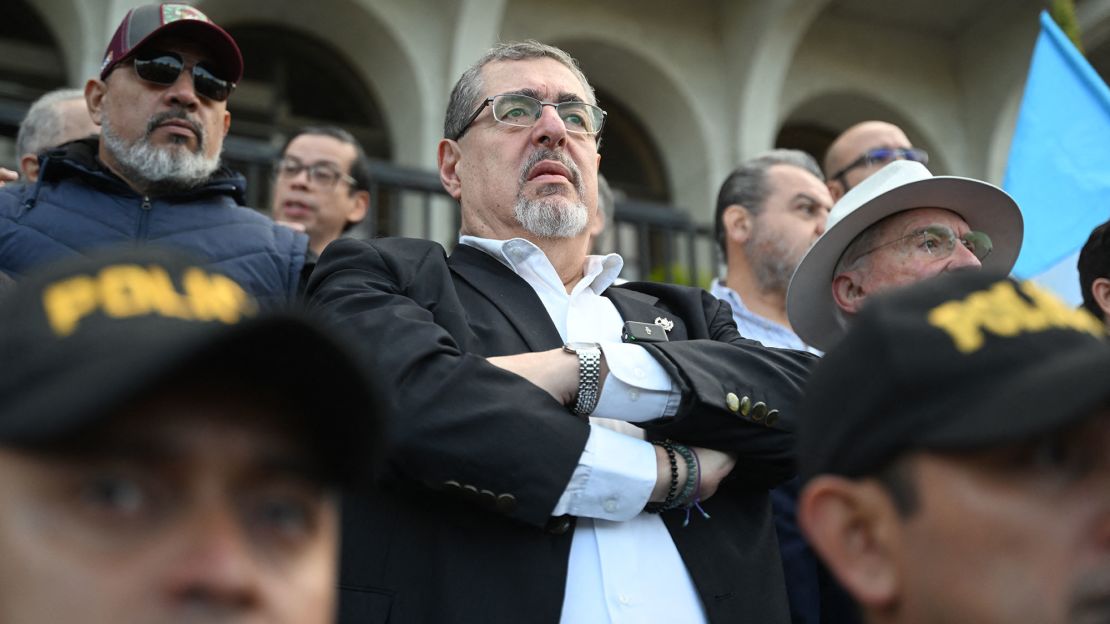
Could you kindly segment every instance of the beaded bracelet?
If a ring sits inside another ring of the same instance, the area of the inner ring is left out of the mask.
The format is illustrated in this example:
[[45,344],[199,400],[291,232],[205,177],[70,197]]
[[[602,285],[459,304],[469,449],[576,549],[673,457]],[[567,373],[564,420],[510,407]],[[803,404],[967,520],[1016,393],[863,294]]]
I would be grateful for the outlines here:
[[674,508],[675,501],[675,497],[678,487],[678,475],[677,460],[675,451],[675,447],[668,439],[661,442],[652,441],[653,445],[660,446],[665,450],[670,464],[671,474],[671,479],[667,495],[662,503],[649,503],[645,506],[644,510],[649,513],[657,513]]
[[700,468],[695,453],[686,446],[681,444],[674,444],[675,450],[682,456],[686,463],[687,469],[687,477],[680,496],[672,504],[671,509],[688,506],[694,497],[696,489],[700,482]]

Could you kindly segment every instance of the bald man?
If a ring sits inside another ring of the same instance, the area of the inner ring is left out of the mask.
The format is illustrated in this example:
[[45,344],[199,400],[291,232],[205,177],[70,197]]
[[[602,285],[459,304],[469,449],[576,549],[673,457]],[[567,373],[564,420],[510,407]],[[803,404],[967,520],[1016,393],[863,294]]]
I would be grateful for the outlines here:
[[898,126],[882,121],[864,121],[845,130],[830,146],[826,154],[824,163],[827,185],[834,202],[865,179],[890,162],[902,159],[928,164],[928,154],[923,150],[913,148],[905,133]]

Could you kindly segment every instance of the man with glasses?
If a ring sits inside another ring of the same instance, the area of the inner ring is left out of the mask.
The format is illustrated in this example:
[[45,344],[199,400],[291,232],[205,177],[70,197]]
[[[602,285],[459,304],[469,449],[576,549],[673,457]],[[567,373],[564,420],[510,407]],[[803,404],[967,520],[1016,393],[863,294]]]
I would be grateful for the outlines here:
[[333,126],[303,127],[287,141],[275,166],[272,208],[274,219],[281,223],[295,224],[309,235],[309,250],[317,257],[326,246],[365,217],[370,204],[369,185],[369,163],[364,151],[355,137],[345,130]]
[[887,164],[896,160],[911,160],[928,165],[928,154],[923,150],[914,148],[905,134],[898,126],[882,121],[865,121],[852,126],[835,139],[826,152],[824,167],[827,183],[834,202],[838,200],[854,187]]
[[240,175],[220,166],[220,152],[231,120],[226,101],[243,74],[242,56],[233,39],[198,10],[182,3],[139,6],[126,14],[106,50],[99,77],[86,82],[85,98],[91,118],[101,129],[100,138],[67,143],[42,158],[39,184],[0,191],[0,270],[18,278],[37,264],[110,244],[133,241],[189,249],[237,279],[253,295],[268,303],[287,300],[296,293],[308,238],[242,205],[246,181]]
[[345,501],[340,610],[343,622],[684,622],[789,622],[767,490],[791,476],[791,412],[811,357],[799,352],[767,349],[738,335],[727,306],[701,290],[658,284],[612,286],[624,262],[618,255],[586,255],[597,198],[598,147],[605,116],[575,61],[563,51],[537,42],[498,45],[463,74],[452,91],[438,153],[441,182],[461,206],[461,238],[450,256],[433,241],[339,239],[325,250],[307,288],[311,301],[360,334],[357,346],[387,392],[393,446],[382,494],[353,496]]
[[949,271],[984,268],[1005,274],[1015,263],[1023,235],[1023,222],[1019,207],[1005,191],[981,181],[957,177],[933,176],[923,164],[906,160],[891,163],[853,189],[832,207],[826,231],[805,255],[791,279],[787,297],[787,313],[795,330],[806,342],[826,351],[841,337],[850,319],[858,314],[870,296],[892,288],[908,285]]

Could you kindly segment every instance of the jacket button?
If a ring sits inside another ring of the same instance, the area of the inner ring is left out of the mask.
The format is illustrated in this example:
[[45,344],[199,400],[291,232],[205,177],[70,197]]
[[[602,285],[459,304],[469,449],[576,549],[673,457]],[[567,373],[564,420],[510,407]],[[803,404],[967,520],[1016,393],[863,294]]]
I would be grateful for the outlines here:
[[729,410],[734,413],[738,412],[740,406],[740,402],[738,397],[735,393],[729,392],[726,396],[726,404]]
[[494,509],[496,502],[496,496],[493,491],[483,489],[479,491],[480,502],[483,507],[489,509]]
[[773,409],[768,412],[765,422],[766,426],[771,426],[775,424],[779,417],[779,410]]
[[569,530],[572,524],[571,516],[567,515],[556,517],[554,517],[549,520],[546,526],[546,531],[551,534],[558,535],[563,535]]
[[517,507],[517,502],[515,498],[512,494],[501,494],[496,497],[496,510],[502,513],[508,514],[514,511]]
[[462,487],[462,492],[467,500],[473,501],[477,501],[479,497],[478,489],[474,486],[469,484]]
[[445,481],[443,485],[445,490],[455,491],[461,489],[461,484],[457,481],[453,480]]
[[754,404],[751,409],[751,417],[753,420],[758,422],[763,420],[767,416],[768,412],[767,405],[761,401]]
[[751,410],[751,399],[747,396],[743,396],[740,400],[739,406],[739,410],[742,415],[746,417],[748,416]]

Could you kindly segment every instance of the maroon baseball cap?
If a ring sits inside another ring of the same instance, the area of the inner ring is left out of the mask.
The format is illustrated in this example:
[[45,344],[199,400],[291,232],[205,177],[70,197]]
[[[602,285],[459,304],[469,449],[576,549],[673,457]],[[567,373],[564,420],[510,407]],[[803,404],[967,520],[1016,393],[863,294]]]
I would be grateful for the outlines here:
[[221,78],[237,83],[243,78],[243,59],[239,48],[230,34],[215,24],[201,11],[187,4],[171,3],[162,3],[141,6],[130,10],[121,22],[107,48],[101,67],[100,77],[102,81],[117,65],[131,56],[153,37],[164,34],[175,33],[196,41],[212,53],[213,59],[210,68]]

